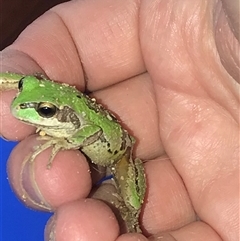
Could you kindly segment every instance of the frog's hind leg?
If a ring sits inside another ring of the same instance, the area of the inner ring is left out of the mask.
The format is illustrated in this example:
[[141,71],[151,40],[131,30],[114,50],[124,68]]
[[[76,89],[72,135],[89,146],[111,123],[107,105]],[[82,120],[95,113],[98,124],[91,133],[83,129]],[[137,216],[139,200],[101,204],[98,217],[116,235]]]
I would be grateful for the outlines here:
[[139,216],[143,202],[146,188],[145,176],[144,172],[144,168],[141,160],[137,158],[133,161],[132,156],[132,150],[130,146],[129,148],[119,161],[113,165],[112,165],[111,169],[116,185],[118,191],[119,199],[122,199],[122,205],[118,208],[124,221],[125,220],[128,232],[141,232],[139,221]]

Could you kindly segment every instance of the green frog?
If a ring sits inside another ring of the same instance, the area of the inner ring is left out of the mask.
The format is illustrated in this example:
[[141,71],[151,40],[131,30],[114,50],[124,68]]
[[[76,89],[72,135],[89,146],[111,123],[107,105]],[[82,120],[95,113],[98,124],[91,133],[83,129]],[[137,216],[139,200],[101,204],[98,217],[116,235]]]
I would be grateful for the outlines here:
[[33,152],[29,161],[34,161],[35,157],[44,150],[50,147],[53,147],[48,163],[49,169],[55,156],[60,150],[75,149],[79,149],[95,164],[108,167],[112,172],[119,198],[122,204],[118,207],[122,217],[126,221],[127,232],[141,232],[138,221],[140,211],[144,198],[146,186],[144,168],[141,160],[137,158],[134,161],[132,152],[135,141],[133,137],[123,128],[117,118],[94,99],[79,91],[75,87],[65,84],[61,84],[45,78],[39,75],[31,75],[27,76],[11,73],[0,73],[0,89],[3,90],[18,88],[18,93],[11,105],[11,113],[18,119],[26,123],[36,127],[41,139],[46,140],[46,142]]

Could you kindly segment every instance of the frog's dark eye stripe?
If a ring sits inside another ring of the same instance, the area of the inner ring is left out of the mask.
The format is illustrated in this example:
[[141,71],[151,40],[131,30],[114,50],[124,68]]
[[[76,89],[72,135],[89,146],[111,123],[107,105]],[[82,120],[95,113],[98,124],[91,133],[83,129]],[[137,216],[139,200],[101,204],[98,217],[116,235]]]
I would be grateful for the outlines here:
[[23,81],[25,77],[23,77],[19,80],[18,84],[18,88],[20,92],[22,90],[23,82]]
[[57,111],[57,107],[54,105],[50,103],[46,102],[40,102],[36,108],[36,110],[40,116],[44,117],[45,118],[49,118],[53,117],[56,113]]

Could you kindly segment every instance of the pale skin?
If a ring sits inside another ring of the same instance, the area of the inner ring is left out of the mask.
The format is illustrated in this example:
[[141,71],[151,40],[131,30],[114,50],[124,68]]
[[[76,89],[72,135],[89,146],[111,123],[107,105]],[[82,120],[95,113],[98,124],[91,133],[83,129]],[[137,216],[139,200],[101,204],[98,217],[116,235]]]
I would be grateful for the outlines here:
[[[237,3],[225,12],[230,15],[231,28],[228,27],[226,17],[219,2],[201,1],[122,1],[110,0],[92,1],[75,1],[59,6],[43,16],[25,30],[14,45],[10,46],[2,52],[2,70],[22,73],[45,72],[50,78],[78,86],[80,90],[88,89],[111,110],[118,115],[125,125],[137,139],[136,154],[143,160],[148,161],[145,165],[148,185],[146,200],[141,218],[144,235],[138,234],[119,235],[118,223],[110,209],[102,202],[86,198],[91,188],[91,181],[87,163],[82,155],[77,151],[65,151],[57,155],[50,171],[45,168],[50,150],[40,153],[34,165],[34,176],[23,178],[29,180],[23,185],[31,198],[40,195],[32,190],[41,190],[41,199],[55,210],[55,236],[57,241],[68,240],[115,240],[119,241],[146,240],[150,235],[154,235],[150,240],[165,236],[160,240],[216,240],[233,241],[238,240],[238,207],[239,203],[238,190],[239,129],[237,125],[239,112],[238,86],[237,77],[239,72],[237,48],[237,23],[238,18],[234,19]],[[5,138],[22,140],[34,130],[13,119],[7,107],[15,93],[7,92],[2,94],[1,124],[1,133]],[[18,196],[22,196],[22,161],[36,143],[34,135],[22,141],[13,152],[9,160],[9,178]],[[37,208],[28,198],[27,205]],[[83,67],[88,82],[84,81]],[[196,213],[202,221],[197,221]],[[223,64],[219,60],[218,52]]]

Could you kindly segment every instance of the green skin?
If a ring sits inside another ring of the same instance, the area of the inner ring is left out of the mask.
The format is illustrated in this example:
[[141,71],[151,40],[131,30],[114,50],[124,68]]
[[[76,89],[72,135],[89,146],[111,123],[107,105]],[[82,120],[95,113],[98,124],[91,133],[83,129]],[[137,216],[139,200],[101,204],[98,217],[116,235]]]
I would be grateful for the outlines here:
[[19,93],[13,101],[11,105],[12,114],[18,119],[24,122],[37,127],[41,134],[41,138],[47,141],[31,155],[32,162],[38,154],[53,145],[52,153],[49,160],[48,167],[50,167],[55,155],[61,150],[72,149],[80,149],[93,163],[104,166],[109,167],[113,174],[118,192],[119,198],[122,204],[118,207],[122,217],[126,221],[127,232],[141,232],[138,221],[140,210],[144,197],[146,185],[143,165],[140,159],[132,160],[132,151],[134,140],[111,113],[105,109],[93,99],[86,95],[80,92],[74,87],[64,84],[59,84],[50,80],[43,79],[43,76],[26,76],[10,73],[0,73],[1,89],[8,89],[15,88],[18,83]]

